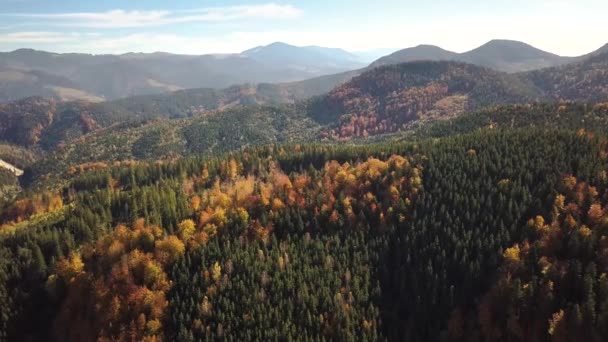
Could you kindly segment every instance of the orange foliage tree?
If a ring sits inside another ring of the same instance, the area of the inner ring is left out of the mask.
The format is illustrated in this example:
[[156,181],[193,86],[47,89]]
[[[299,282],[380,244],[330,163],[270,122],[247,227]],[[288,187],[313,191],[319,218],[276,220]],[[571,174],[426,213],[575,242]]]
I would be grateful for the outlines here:
[[150,341],[162,339],[162,324],[168,303],[164,295],[170,287],[166,270],[168,266],[184,253],[184,244],[176,236],[166,236],[159,227],[146,227],[142,220],[138,220],[131,228],[120,225],[115,230],[98,241],[83,247],[81,254],[73,253],[67,258],[58,261],[54,274],[50,276],[47,285],[52,293],[66,292],[66,296],[55,323],[56,337],[60,340],[146,340]]

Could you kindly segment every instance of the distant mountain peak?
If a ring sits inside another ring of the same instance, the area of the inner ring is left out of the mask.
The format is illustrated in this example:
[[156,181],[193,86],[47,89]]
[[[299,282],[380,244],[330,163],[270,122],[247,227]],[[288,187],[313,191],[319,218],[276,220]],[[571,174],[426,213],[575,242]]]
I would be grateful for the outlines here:
[[241,55],[246,56],[259,62],[271,65],[282,64],[288,65],[296,69],[301,70],[317,71],[323,69],[332,70],[339,72],[356,69],[364,66],[358,59],[358,57],[344,50],[337,48],[329,48],[317,46],[296,46],[281,42],[275,42],[268,45],[256,47],[242,52]]
[[262,51],[274,50],[279,49],[298,49],[299,47],[282,42],[274,42],[267,45],[261,45],[241,52],[241,54],[245,55],[249,55],[261,52]]
[[32,48],[20,48],[13,51],[14,52],[42,52],[44,51],[34,49]]
[[442,48],[436,45],[428,44],[420,44],[412,48],[409,49],[431,48],[434,49],[440,49],[444,50]]
[[416,46],[397,51],[390,55],[384,57],[371,64],[370,67],[374,67],[405,62],[408,62],[424,60],[452,60],[459,55],[457,53],[449,51],[434,45],[422,44]]
[[278,42],[274,42],[266,46],[269,47],[298,47],[294,45],[293,45],[283,42],[282,42],[276,41]]
[[11,53],[17,55],[53,55],[54,53],[38,50],[30,48],[20,48],[9,53]]
[[470,52],[478,50],[491,49],[518,49],[521,51],[533,51],[536,53],[541,53],[546,55],[550,55],[557,56],[555,54],[541,50],[531,45],[524,42],[514,40],[500,39],[493,39],[475,49],[471,50]]
[[485,45],[521,45],[532,46],[528,44],[527,43],[515,40],[509,39],[493,39],[484,44]]

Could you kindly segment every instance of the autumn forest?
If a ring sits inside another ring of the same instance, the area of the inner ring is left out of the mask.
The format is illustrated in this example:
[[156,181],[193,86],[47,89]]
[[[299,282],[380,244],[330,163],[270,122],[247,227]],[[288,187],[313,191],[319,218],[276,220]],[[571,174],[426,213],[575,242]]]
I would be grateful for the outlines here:
[[221,89],[202,88],[125,97],[100,102],[36,96],[0,103],[0,341],[608,341],[608,53],[598,53],[538,69],[504,70],[465,60],[431,58],[402,61],[296,82],[247,84]]

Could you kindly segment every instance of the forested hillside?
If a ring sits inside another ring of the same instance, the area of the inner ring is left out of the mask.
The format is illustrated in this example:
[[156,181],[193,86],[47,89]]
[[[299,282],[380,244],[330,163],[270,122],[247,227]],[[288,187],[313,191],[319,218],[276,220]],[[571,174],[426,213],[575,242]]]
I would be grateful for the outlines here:
[[141,96],[100,103],[74,102],[60,102],[47,98],[33,97],[0,105],[0,141],[6,141],[23,146],[52,150],[96,129],[102,129],[115,125],[131,125],[157,119],[176,119],[199,116],[208,116],[219,111],[258,105],[275,105],[292,104],[326,93],[335,85],[347,80],[352,76],[351,72],[332,76],[321,77],[299,82],[279,84],[240,85],[221,90],[213,89],[192,89],[174,92],[170,94]]
[[[249,107],[224,111],[206,116],[175,120],[154,120],[141,124],[123,124],[100,130],[64,145],[56,151],[39,156],[35,163],[26,163],[26,174],[22,179],[22,183],[42,185],[52,180],[60,181],[91,169],[103,168],[116,164],[124,163],[128,164],[143,160],[173,160],[182,156],[209,155],[239,150],[249,147],[271,144],[306,143],[317,140],[318,136],[324,134],[324,128],[298,111],[296,107]],[[533,127],[576,130],[583,129],[600,134],[608,133],[608,106],[604,103],[590,105],[573,103],[494,106],[446,120],[417,122],[410,123],[404,131],[396,133],[352,140],[351,144],[365,144],[373,141],[396,140],[416,141],[421,139],[441,137],[471,132],[481,129],[503,129]],[[327,144],[333,143],[328,139]]]
[[581,101],[590,102],[605,101],[608,96],[608,52],[604,52],[593,56],[583,62],[571,64],[564,66],[529,72],[526,76],[531,80],[540,88],[544,90],[548,99],[555,101]]
[[60,75],[55,75],[36,70],[25,70],[4,65],[0,61],[0,103],[13,101],[32,96],[44,96],[66,101],[75,100],[84,100],[96,102],[103,101],[103,99],[79,88],[74,82]]
[[326,95],[314,98],[306,108],[310,116],[329,126],[322,136],[331,138],[346,139],[407,130],[410,123],[417,121],[432,121],[460,116],[465,113],[502,104],[525,104],[537,102],[557,103],[566,101],[590,103],[605,102],[608,98],[608,77],[608,54],[600,54],[580,62],[526,73],[512,74],[501,73],[468,64],[453,62],[443,62],[421,61],[380,67],[366,72],[350,81],[337,87]]
[[241,149],[246,147],[273,144],[284,144],[292,142],[305,142],[314,140],[319,131],[319,125],[291,106],[281,107],[251,107],[230,109],[219,112],[216,111],[186,119],[160,119],[143,122],[130,122],[110,126],[61,145],[56,151],[47,153],[28,169],[23,181],[28,183],[49,177],[55,179],[59,176],[69,177],[86,170],[110,166],[117,163],[132,163],[138,160],[172,160],[183,156],[220,154]]
[[308,109],[311,116],[324,123],[331,123],[334,128],[327,132],[327,136],[341,138],[357,137],[394,132],[403,129],[407,123],[418,120],[428,120],[458,116],[465,112],[493,104],[510,103],[524,103],[538,98],[542,95],[532,83],[516,76],[497,72],[467,64],[452,62],[432,62],[424,61],[381,67],[367,72],[347,83],[334,89],[327,95],[314,100]]

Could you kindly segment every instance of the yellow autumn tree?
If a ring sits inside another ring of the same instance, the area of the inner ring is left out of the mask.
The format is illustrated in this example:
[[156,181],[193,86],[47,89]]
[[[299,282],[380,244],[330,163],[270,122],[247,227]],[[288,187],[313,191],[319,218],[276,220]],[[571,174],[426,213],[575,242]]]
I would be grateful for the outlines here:
[[521,261],[520,254],[520,246],[517,244],[512,247],[508,248],[507,248],[503,254],[503,256],[507,264],[513,266],[517,266],[520,262]]
[[552,315],[551,319],[549,321],[548,334],[552,336],[553,336],[557,333],[561,323],[563,322],[564,316],[564,310],[560,310]]
[[191,210],[197,211],[199,210],[201,202],[201,198],[199,196],[195,196],[191,198],[190,207],[193,209]]
[[278,198],[274,198],[272,202],[272,209],[275,211],[277,211],[285,208],[285,206],[283,202]]
[[217,282],[220,279],[221,275],[221,268],[220,264],[216,261],[213,265],[212,267],[211,274],[213,280]]
[[235,159],[231,159],[228,163],[228,171],[227,169],[229,179],[235,179],[238,175],[239,169],[238,164]]
[[180,236],[182,240],[187,240],[191,238],[195,232],[196,230],[196,225],[194,221],[190,219],[186,219],[181,222],[178,226],[179,237]]
[[57,275],[61,277],[64,281],[68,282],[70,281],[84,270],[84,264],[81,256],[79,252],[71,252],[67,258],[61,259],[58,263],[57,261],[56,270]]
[[168,264],[174,262],[180,256],[184,254],[185,250],[185,245],[177,236],[171,235],[164,239],[156,242],[155,254],[157,259],[163,264]]
[[592,223],[598,223],[600,220],[604,215],[604,210],[603,210],[601,205],[597,203],[591,205],[589,209],[587,214],[588,218],[591,222]]

